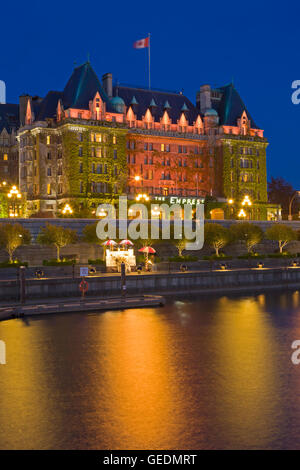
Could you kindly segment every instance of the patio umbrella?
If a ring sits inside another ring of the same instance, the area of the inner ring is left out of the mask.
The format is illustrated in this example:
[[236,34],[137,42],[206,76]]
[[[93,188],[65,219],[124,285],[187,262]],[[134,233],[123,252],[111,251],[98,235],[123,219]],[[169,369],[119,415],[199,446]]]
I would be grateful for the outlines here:
[[153,254],[156,253],[156,250],[150,246],[146,246],[141,248],[137,251],[149,254]]
[[148,255],[151,254],[155,254],[156,252],[156,250],[150,246],[146,246],[141,248],[137,251],[144,253],[145,255],[145,266],[147,270],[148,264]]
[[113,240],[109,240],[111,239],[107,240],[102,244],[106,247],[112,247],[117,245],[117,243]]
[[123,240],[118,244],[124,246],[126,245],[131,246],[133,246],[133,244],[130,240],[126,239]]

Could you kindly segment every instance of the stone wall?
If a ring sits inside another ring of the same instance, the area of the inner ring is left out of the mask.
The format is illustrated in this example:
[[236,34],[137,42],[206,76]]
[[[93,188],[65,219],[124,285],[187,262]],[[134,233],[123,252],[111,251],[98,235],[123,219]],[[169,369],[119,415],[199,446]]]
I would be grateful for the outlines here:
[[[25,228],[29,229],[32,235],[32,245],[20,247],[15,253],[15,257],[23,261],[27,261],[31,266],[40,266],[44,259],[52,259],[56,257],[56,251],[54,247],[40,246],[34,242],[40,230],[47,222],[76,230],[81,237],[83,228],[87,225],[95,223],[96,220],[90,219],[18,219],[18,222],[22,224]],[[73,254],[77,256],[80,263],[87,263],[88,259],[102,258],[102,246],[84,243],[80,243],[66,247],[61,250],[61,255],[70,257]],[[158,256],[166,261],[169,257],[177,254],[177,249],[168,243],[161,243],[156,246]],[[245,253],[245,247],[240,243],[235,243],[225,247],[222,251],[231,256],[237,256]],[[277,251],[277,243],[265,240],[254,249],[259,253],[271,253]],[[293,241],[285,248],[293,254],[300,253],[300,241]],[[212,249],[208,247],[204,247],[201,251],[191,252],[187,252],[189,254],[201,257],[212,253]],[[300,230],[300,221],[284,221],[285,224],[291,227],[295,230]],[[260,226],[265,231],[274,222],[258,221],[252,222]],[[209,221],[208,222],[220,223],[227,227],[236,222],[231,220],[217,221]],[[4,250],[0,250],[0,262],[7,260],[7,255]],[[11,223],[11,219],[1,219],[1,223]]]

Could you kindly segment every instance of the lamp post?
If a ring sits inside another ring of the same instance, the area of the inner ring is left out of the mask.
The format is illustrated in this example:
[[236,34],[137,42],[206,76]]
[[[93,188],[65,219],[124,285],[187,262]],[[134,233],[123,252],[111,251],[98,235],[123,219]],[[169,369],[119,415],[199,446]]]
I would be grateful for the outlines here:
[[296,197],[296,196],[300,196],[300,191],[295,191],[295,192],[292,196],[289,203],[289,209],[288,220],[291,221],[292,221],[292,204]]
[[238,217],[241,218],[245,218],[246,216],[246,211],[245,213],[244,209],[240,209],[239,214],[238,212]]
[[[252,203],[248,195],[245,195],[243,201],[242,200],[242,205],[243,207],[248,206],[248,207],[252,206]],[[244,212],[245,214],[245,215],[242,216],[245,217],[246,217],[246,215],[245,211],[242,208],[240,212],[240,213]],[[250,217],[250,212],[249,215]]]
[[144,178],[143,177],[139,175],[135,175],[134,177],[134,181],[136,182],[140,182],[140,180],[142,185],[141,188],[142,192],[136,195],[136,201],[139,201],[144,200],[146,202],[150,201],[149,200],[149,196],[143,192],[143,182]]
[[13,186],[12,188],[7,195],[8,198],[12,200],[12,212],[9,213],[9,216],[14,218],[18,216],[16,201],[22,197],[16,186]]
[[230,208],[230,217],[232,216],[234,219],[234,200],[231,198],[227,200],[227,202]]
[[64,208],[62,210],[62,214],[65,215],[72,215],[73,213],[73,211],[69,204],[65,204]]

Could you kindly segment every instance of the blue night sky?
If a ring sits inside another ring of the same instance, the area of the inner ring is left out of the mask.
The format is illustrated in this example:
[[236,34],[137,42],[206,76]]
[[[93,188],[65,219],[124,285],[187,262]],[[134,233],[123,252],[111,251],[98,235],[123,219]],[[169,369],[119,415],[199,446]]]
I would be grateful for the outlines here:
[[43,96],[50,90],[62,90],[74,67],[74,61],[78,65],[85,61],[89,51],[91,64],[100,78],[104,72],[112,72],[114,79],[122,83],[137,85],[147,85],[147,51],[133,49],[132,43],[151,32],[152,87],[170,90],[182,90],[193,101],[201,84],[208,83],[215,87],[230,83],[232,76],[236,87],[257,124],[265,129],[265,136],[271,141],[268,150],[268,176],[282,176],[300,190],[299,137],[300,107],[291,103],[291,82],[300,78],[299,44],[300,40],[300,6],[293,2],[276,3],[272,1],[230,2],[217,1],[204,3],[199,1],[180,2],[172,1],[142,1],[118,2],[53,0],[49,2],[31,1],[1,2],[1,29],[2,43],[0,63],[0,78],[7,82],[7,102],[17,102],[19,94],[26,93]]

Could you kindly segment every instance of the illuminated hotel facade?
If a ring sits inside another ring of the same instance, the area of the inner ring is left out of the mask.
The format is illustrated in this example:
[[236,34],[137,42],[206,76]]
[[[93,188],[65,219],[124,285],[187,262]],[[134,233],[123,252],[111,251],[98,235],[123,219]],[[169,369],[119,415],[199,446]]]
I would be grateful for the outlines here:
[[174,196],[194,200],[199,198],[216,201],[216,206],[228,214],[229,209],[227,201],[240,203],[246,195],[251,199],[252,203],[248,213],[251,219],[266,219],[268,210],[267,197],[266,151],[268,143],[261,129],[254,122],[233,84],[213,90],[209,85],[201,86],[194,104],[182,94],[117,85],[113,86],[112,74],[108,73],[102,76],[102,84],[88,61],[74,70],[63,92],[50,91],[45,98],[26,96],[20,97],[19,162],[20,191],[27,196],[28,215],[40,212],[55,216],[60,213],[65,204],[69,204],[76,213],[89,216],[101,202],[116,199],[118,195],[127,194],[133,199],[141,192],[149,195],[149,199],[168,199]]

